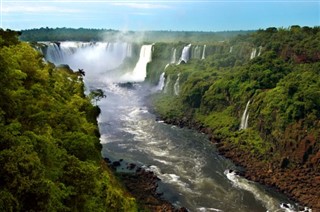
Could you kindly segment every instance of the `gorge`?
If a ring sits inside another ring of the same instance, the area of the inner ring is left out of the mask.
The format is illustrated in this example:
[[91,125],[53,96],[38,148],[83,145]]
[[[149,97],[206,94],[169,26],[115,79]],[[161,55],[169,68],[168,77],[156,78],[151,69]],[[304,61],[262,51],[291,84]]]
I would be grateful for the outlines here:
[[[114,61],[120,61],[117,65],[103,68],[96,67],[91,71],[90,65],[82,58],[75,65],[71,62],[74,55],[86,50],[91,44],[81,45],[65,58],[65,63],[75,70],[84,68],[86,72],[85,82],[89,89],[99,88],[105,92],[108,97],[99,103],[102,112],[98,120],[101,134],[101,141],[104,147],[102,153],[106,157],[116,160],[120,159],[138,164],[155,173],[161,180],[159,190],[164,193],[164,197],[179,207],[183,206],[193,211],[297,211],[302,209],[290,200],[271,189],[247,180],[229,170],[243,171],[218,154],[215,145],[211,144],[205,136],[186,129],[181,129],[156,121],[156,117],[149,111],[144,101],[151,94],[155,92],[154,96],[160,96],[161,101],[155,100],[156,111],[166,122],[175,123],[180,123],[185,126],[192,126],[191,122],[198,122],[207,129],[211,136],[211,140],[218,142],[218,149],[228,153],[226,148],[233,149],[235,144],[239,145],[242,153],[246,154],[246,148],[251,148],[253,155],[267,157],[270,153],[265,151],[275,151],[272,144],[262,143],[258,136],[268,140],[268,134],[257,134],[248,123],[248,107],[256,107],[262,97],[257,96],[251,104],[248,100],[236,103],[240,109],[236,119],[231,116],[233,110],[230,106],[234,100],[233,91],[219,79],[220,73],[214,70],[210,75],[210,67],[223,67],[228,74],[227,67],[234,66],[239,69],[240,65],[248,67],[247,63],[258,63],[266,57],[275,58],[270,53],[267,47],[258,46],[259,52],[249,44],[247,47],[238,45],[210,44],[203,45],[202,56],[199,50],[199,45],[188,44],[179,46],[167,44],[144,45],[138,50],[140,45],[114,43],[112,44],[103,44],[105,51],[111,52],[109,57],[117,58],[115,54],[131,56],[120,57]],[[271,89],[274,82],[267,84],[261,81],[260,87]],[[129,82],[133,85],[132,89],[118,85],[123,82]],[[185,62],[175,64],[177,52],[181,52],[180,60]],[[176,106],[165,110],[166,101],[170,102]],[[248,90],[245,98],[259,94]],[[312,199],[308,206],[318,207],[316,202]],[[249,113],[255,126],[256,114]],[[283,162],[279,165],[283,168],[288,168],[288,162]],[[134,64],[142,64],[140,69],[133,69]],[[208,108],[212,111],[222,112],[219,114],[209,113]],[[110,51],[108,46],[119,46]],[[98,52],[92,52],[95,57],[100,57]],[[231,139],[226,143],[221,141],[227,139],[228,135]],[[91,54],[87,52],[85,58],[90,58]],[[59,66],[59,62],[51,58],[53,62]],[[210,86],[213,78],[214,83],[217,87]],[[316,143],[311,151],[317,151]],[[225,110],[222,105],[229,107],[229,111]],[[55,51],[66,51],[60,47]],[[245,132],[237,132],[240,127]],[[243,123],[239,124],[242,115]],[[128,48],[133,52],[128,54]],[[247,58],[241,61],[237,58]],[[276,164],[272,169],[277,170]],[[220,103],[212,105],[214,101]],[[223,97],[216,95],[222,93]],[[156,52],[157,57],[152,56]],[[229,121],[223,121],[227,117]],[[127,45],[132,48],[123,47]],[[195,70],[197,74],[192,75]],[[162,52],[157,51],[162,48]],[[108,57],[103,60],[108,61]]]
[[[214,38],[214,33],[152,32],[146,40],[131,31],[120,35],[113,31],[107,31],[110,37],[98,35],[89,37],[90,30],[80,30],[83,40],[61,33],[69,29],[60,29],[56,35],[53,29],[41,29],[41,37],[36,30],[30,30],[32,42],[24,42],[18,39],[19,32],[0,29],[0,84],[0,161],[2,165],[0,172],[0,211],[187,211],[318,211],[320,207],[320,130],[320,74],[320,32],[319,28],[292,26],[287,29],[273,27],[253,32],[242,33],[238,36]],[[62,35],[62,40],[48,39],[53,36]],[[186,35],[180,39],[169,35]]]

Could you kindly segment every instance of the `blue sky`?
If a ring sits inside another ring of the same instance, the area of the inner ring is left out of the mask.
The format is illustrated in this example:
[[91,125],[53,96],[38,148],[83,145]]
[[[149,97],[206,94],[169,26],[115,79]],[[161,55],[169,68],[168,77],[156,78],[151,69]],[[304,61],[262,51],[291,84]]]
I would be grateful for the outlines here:
[[82,0],[1,0],[1,14],[0,27],[7,29],[8,28],[16,30],[47,27],[97,28],[123,30],[151,30],[206,31],[242,30],[259,29],[264,29],[268,27],[288,27],[292,25],[309,26],[320,26],[320,0],[303,0],[299,1],[295,0],[218,0],[190,1],[182,0],[178,1],[172,0],[157,1],[153,0],[127,1],[101,0],[86,1]]

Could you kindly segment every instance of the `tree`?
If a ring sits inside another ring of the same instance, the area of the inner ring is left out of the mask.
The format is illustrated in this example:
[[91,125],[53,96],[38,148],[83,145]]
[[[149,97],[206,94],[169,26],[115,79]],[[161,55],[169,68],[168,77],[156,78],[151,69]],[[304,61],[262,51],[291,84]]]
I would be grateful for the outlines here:
[[89,95],[89,97],[91,100],[95,100],[95,104],[97,105],[97,102],[101,100],[102,98],[106,98],[106,96],[103,91],[102,89],[94,89],[96,90],[92,90]]

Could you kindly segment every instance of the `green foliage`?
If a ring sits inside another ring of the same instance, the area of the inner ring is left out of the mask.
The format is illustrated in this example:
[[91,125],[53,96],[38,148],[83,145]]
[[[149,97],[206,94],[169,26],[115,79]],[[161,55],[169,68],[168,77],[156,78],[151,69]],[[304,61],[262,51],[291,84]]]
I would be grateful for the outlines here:
[[23,30],[21,33],[20,39],[24,41],[67,41],[71,40],[86,41],[88,42],[93,41],[108,41],[115,42],[113,41],[146,42],[152,43],[157,42],[177,42],[181,41],[186,42],[209,42],[225,40],[229,39],[239,34],[247,34],[254,31],[235,31],[213,32],[203,32],[181,31],[130,31],[124,32],[116,30],[106,29],[88,29],[80,28],[76,29],[70,28],[54,28],[46,28]]
[[[44,63],[41,56],[32,48],[28,44],[19,42],[13,31],[0,31],[0,68],[0,81],[2,88],[0,92],[0,160],[1,167],[0,172],[0,211],[128,211],[132,210],[137,211],[137,205],[135,199],[129,196],[114,178],[102,161],[100,152],[99,133],[96,118],[99,113],[99,109],[91,104],[91,98],[84,96],[84,84],[79,76],[66,67],[56,68],[50,64]],[[103,92],[98,90],[93,94],[96,99],[104,97]]]
[[97,105],[97,101],[99,101],[103,98],[106,98],[106,95],[104,93],[102,89],[97,89],[90,91],[89,98],[96,101],[95,102]]
[[[199,60],[191,59],[188,63],[169,67],[166,71],[166,77],[167,85],[165,89],[166,94],[158,94],[154,98],[155,109],[164,117],[168,116],[172,119],[185,117],[181,114],[188,114],[188,118],[211,129],[215,138],[219,138],[235,145],[258,157],[268,160],[277,160],[280,155],[287,151],[297,155],[301,154],[291,142],[295,139],[296,147],[306,136],[315,137],[314,154],[320,149],[319,136],[319,130],[316,126],[320,119],[320,80],[319,76],[320,64],[319,50],[320,28],[292,26],[288,29],[269,28],[265,30],[260,30],[252,34],[239,36],[227,42],[207,45],[210,53],[205,60]],[[248,100],[250,100],[248,129],[239,130],[241,118]],[[180,84],[181,92],[177,97],[172,94],[173,86],[178,74],[180,74]],[[249,57],[255,48],[260,54],[256,53],[254,58]],[[300,134],[294,135],[299,130]],[[292,135],[288,136],[289,131]]]
[[155,109],[160,116],[167,119],[178,119],[183,117],[184,113],[184,109],[181,103],[180,102],[181,100],[174,97],[175,96],[169,95],[165,95],[157,94],[152,97],[152,102],[154,103],[155,107]]

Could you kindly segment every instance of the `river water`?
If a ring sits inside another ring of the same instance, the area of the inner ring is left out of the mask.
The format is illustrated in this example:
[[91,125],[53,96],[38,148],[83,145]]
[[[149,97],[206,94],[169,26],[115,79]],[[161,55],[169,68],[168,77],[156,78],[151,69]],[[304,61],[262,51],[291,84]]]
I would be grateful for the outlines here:
[[[107,97],[98,102],[101,112],[98,120],[101,137],[101,142],[103,146],[102,155],[114,161],[122,159],[128,163],[134,163],[154,172],[162,180],[159,184],[159,192],[164,192],[163,197],[178,207],[185,207],[190,211],[258,212],[295,211],[296,205],[284,196],[263,186],[240,177],[229,170],[238,170],[233,163],[218,154],[214,144],[209,141],[206,135],[187,129],[183,129],[157,121],[155,115],[150,113],[145,104],[145,100],[150,93],[155,92],[156,87],[149,87],[142,82],[120,86],[117,82],[130,79],[142,79],[146,74],[146,69],[142,68],[142,72],[134,71],[123,76],[105,70],[110,70],[122,63],[125,57],[131,57],[131,44],[108,44],[104,43],[90,44],[75,42],[66,42],[58,45],[54,43],[44,44],[48,46],[45,52],[46,59],[56,64],[67,64],[74,70],[84,68],[86,72],[85,83],[88,89],[102,89]],[[141,48],[138,64],[143,68],[151,59],[152,45],[146,45]],[[288,204],[291,208],[283,207],[282,203]]]
[[98,103],[102,113],[98,119],[101,135],[101,142],[103,146],[102,155],[113,160],[122,159],[129,163],[135,163],[152,171],[161,179],[160,191],[165,193],[163,197],[177,206],[183,206],[192,211],[238,211],[244,212],[275,211],[291,211],[282,209],[279,204],[291,202],[283,196],[269,189],[240,177],[227,171],[237,169],[233,163],[218,154],[214,144],[209,142],[207,136],[189,129],[182,129],[156,120],[155,115],[150,113],[144,103],[145,97],[153,90],[140,84],[135,84],[130,88],[124,87],[111,83],[97,86],[105,91],[107,97]]

